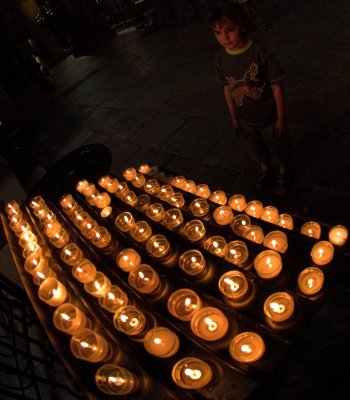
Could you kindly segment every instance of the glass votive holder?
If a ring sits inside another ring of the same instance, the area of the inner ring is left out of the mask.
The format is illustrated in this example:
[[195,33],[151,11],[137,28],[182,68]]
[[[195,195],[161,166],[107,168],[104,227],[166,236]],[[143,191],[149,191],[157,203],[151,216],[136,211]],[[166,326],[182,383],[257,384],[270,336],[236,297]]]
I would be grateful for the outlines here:
[[171,185],[176,187],[182,189],[185,187],[186,182],[186,178],[184,176],[180,175],[181,176],[177,176],[171,179]]
[[318,265],[325,265],[332,261],[334,253],[334,247],[330,242],[326,241],[321,241],[319,242],[318,242],[312,247],[311,252],[311,257],[313,262]]
[[261,243],[263,242],[264,238],[264,233],[261,227],[257,225],[249,225],[245,230],[243,233],[243,238],[247,239],[256,243],[262,244]]
[[49,210],[43,214],[39,219],[40,222],[42,226],[45,226],[50,223],[54,221],[56,221],[56,216],[52,210]]
[[231,207],[225,205],[216,208],[213,213],[213,217],[215,221],[218,225],[227,225],[229,224],[233,221],[234,215],[232,210]]
[[191,249],[183,253],[179,258],[178,264],[181,269],[187,274],[193,276],[201,274],[205,269],[206,267],[206,262],[204,257],[201,252],[195,249]]
[[210,197],[211,191],[208,185],[206,184],[199,184],[197,186],[195,194],[200,197],[206,199],[207,199]]
[[247,293],[249,288],[249,284],[247,279],[244,274],[238,271],[229,271],[224,274],[220,277],[218,285],[219,289],[226,297],[235,301],[239,301],[243,299]]
[[106,190],[110,193],[112,194],[116,192],[116,191],[119,187],[119,182],[117,178],[113,178],[107,183],[106,188]]
[[314,295],[320,291],[323,287],[324,281],[324,274],[322,270],[317,267],[308,267],[301,272],[298,277],[298,287],[301,292],[306,295]]
[[141,263],[141,258],[139,254],[137,251],[131,248],[127,248],[123,250],[117,255],[116,262],[119,268],[126,272],[129,272],[138,267]]
[[119,214],[118,215],[115,220],[115,224],[118,229],[123,232],[127,232],[131,230],[135,224],[135,220],[131,213],[129,212],[123,212]]
[[10,217],[13,215],[17,215],[21,214],[21,212],[20,207],[17,201],[13,200],[12,200],[8,202],[5,207],[5,211],[8,217]]
[[55,277],[51,277],[44,280],[39,286],[38,295],[41,300],[51,306],[57,307],[67,301],[68,293],[66,287],[59,281]]
[[206,229],[202,221],[197,219],[195,219],[187,222],[184,226],[183,232],[186,238],[191,241],[194,242],[198,241],[204,238],[206,233]]
[[112,207],[106,207],[101,210],[100,214],[102,218],[106,218],[110,215],[111,215],[113,211]]
[[314,238],[319,239],[321,235],[321,227],[319,223],[315,221],[309,221],[302,225],[301,229],[301,233],[304,235]]
[[263,209],[263,205],[260,201],[256,200],[252,200],[246,204],[245,211],[246,214],[253,217],[258,218],[262,215]]
[[183,221],[183,217],[182,213],[179,209],[175,208],[173,208],[166,211],[163,220],[163,222],[166,227],[170,229],[175,229],[182,225]]
[[117,330],[131,336],[139,335],[143,333],[147,325],[147,321],[145,315],[139,310],[134,306],[128,305],[122,307],[118,309],[114,315],[113,320],[114,325]]
[[110,245],[112,240],[112,238],[110,232],[104,227],[99,225],[90,240],[95,246],[99,248],[104,249]]
[[246,363],[252,363],[258,361],[264,355],[265,351],[265,343],[262,337],[258,334],[254,332],[242,332],[234,337],[230,344],[229,349],[230,354],[233,359],[239,362]]
[[191,193],[195,193],[197,188],[197,187],[196,183],[192,180],[186,180],[186,182],[183,188],[184,191]]
[[203,217],[208,214],[210,208],[208,203],[206,199],[204,198],[198,198],[194,200],[193,200],[190,205],[189,207],[192,214],[196,217]]
[[50,221],[44,228],[44,232],[47,237],[51,239],[55,237],[56,234],[61,232],[63,228],[61,224],[57,221]]
[[264,246],[277,251],[280,253],[285,253],[288,247],[288,241],[287,236],[284,232],[280,231],[271,231],[264,237],[263,244]]
[[159,198],[164,201],[167,201],[170,196],[174,193],[173,187],[170,185],[165,184],[167,185],[162,185],[159,190],[157,195],[158,195]]
[[225,256],[225,259],[229,262],[233,264],[241,267],[244,266],[249,257],[249,253],[247,245],[242,241],[238,240],[234,240],[236,241],[232,241],[227,244],[227,252]]
[[30,206],[33,211],[37,211],[45,207],[46,205],[46,204],[42,196],[38,195],[39,196],[35,196],[30,202]]
[[84,328],[91,328],[91,321],[86,317],[85,313],[78,308],[74,305],[70,303],[64,303],[59,306],[55,311],[53,315],[53,322],[56,328],[62,331],[71,335],[77,331]]
[[130,234],[134,240],[141,243],[145,242],[150,238],[152,234],[152,230],[148,223],[145,221],[140,221],[136,223],[135,223],[130,232]]
[[207,239],[204,244],[204,248],[211,253],[219,257],[224,257],[227,253],[227,244],[225,238],[221,236],[214,236]]
[[229,326],[228,320],[224,314],[218,308],[210,307],[204,307],[197,311],[193,316],[190,324],[192,332],[197,336],[204,340],[209,341],[213,341],[221,339],[227,333]]
[[85,291],[93,296],[98,298],[103,297],[107,294],[111,287],[111,282],[106,275],[99,271],[97,271],[95,276],[93,280],[84,283],[84,287]]
[[143,190],[147,193],[151,195],[156,196],[160,189],[160,186],[157,180],[155,179],[149,179],[144,185]]
[[83,195],[87,198],[91,196],[93,194],[98,193],[98,192],[95,185],[94,184],[89,182],[84,188],[82,192]]
[[233,232],[238,236],[242,236],[247,227],[250,226],[251,222],[249,216],[244,214],[239,214],[235,216],[230,226]]
[[160,203],[153,203],[147,208],[146,215],[151,219],[157,222],[160,222],[164,218],[165,212],[163,205]]
[[86,201],[92,206],[96,206],[97,197],[99,194],[100,193],[96,190],[94,191],[90,194],[87,196],[86,197]]
[[106,189],[107,185],[107,183],[111,181],[111,177],[109,175],[105,175],[101,177],[98,181],[99,186],[103,188],[104,189]]
[[27,242],[23,247],[22,256],[25,258],[29,257],[32,254],[38,255],[42,255],[43,253],[41,246],[36,242]]
[[346,242],[348,238],[348,231],[346,227],[342,225],[336,225],[330,228],[328,235],[329,241],[334,245],[339,246],[343,246]]
[[157,258],[163,258],[167,256],[169,254],[171,247],[169,242],[165,236],[161,234],[158,234],[153,236],[149,239],[148,240],[146,244],[146,249],[149,254]]
[[212,192],[209,198],[209,200],[215,203],[222,205],[226,205],[227,201],[227,197],[225,192],[221,190],[217,190],[213,192]]
[[159,289],[160,285],[160,281],[158,273],[150,266],[146,264],[141,264],[130,272],[128,278],[129,285],[135,289],[139,292],[145,294],[151,294],[155,292]]
[[69,243],[70,239],[68,232],[64,229],[62,228],[60,232],[56,233],[55,233],[54,237],[49,239],[52,244],[57,248],[63,249],[62,248],[64,247]]
[[137,202],[138,199],[137,196],[134,191],[128,191],[128,193],[124,194],[120,199],[127,204],[129,204],[131,206],[135,206]]
[[70,340],[70,348],[72,353],[75,357],[83,360],[89,362],[100,362],[108,360],[112,356],[112,351],[111,347],[104,337],[90,329],[86,328],[83,328],[74,333]]
[[170,205],[174,207],[181,208],[185,205],[185,200],[183,197],[182,193],[178,192],[174,192],[171,196],[169,196],[168,200],[167,200]]
[[265,206],[262,211],[260,218],[265,221],[275,224],[277,221],[279,217],[279,212],[277,208],[273,206]]
[[137,173],[135,177],[133,178],[131,182],[134,186],[138,188],[142,188],[144,185],[146,181],[146,180],[145,176],[141,173]]
[[83,283],[89,282],[93,280],[95,278],[97,270],[96,271],[96,266],[89,260],[85,258],[82,258],[78,263],[73,266],[72,270],[72,274],[74,278]]
[[97,222],[93,219],[90,221],[82,222],[79,229],[80,229],[80,232],[89,240],[95,236],[95,233],[98,228]]
[[38,272],[40,272],[45,275],[47,275],[49,267],[48,262],[45,256],[40,252],[36,253],[32,253],[28,255],[25,261],[24,266],[25,271],[36,277],[38,276]]
[[264,305],[264,312],[266,317],[271,321],[275,323],[280,323],[286,321],[293,315],[294,311],[294,299],[289,293],[285,292],[276,292],[271,295],[265,300]]
[[143,344],[146,351],[150,354],[157,357],[163,358],[167,358],[172,356],[177,353],[180,345],[180,341],[177,335],[171,330],[165,327],[159,326],[148,331],[145,336]]
[[287,214],[280,214],[278,217],[277,221],[275,222],[276,224],[277,225],[282,227],[283,228],[292,230],[294,225],[293,218],[291,215]]
[[102,209],[109,206],[111,202],[111,199],[108,193],[106,192],[100,192],[96,197],[96,206],[101,209]]
[[145,211],[149,208],[151,203],[151,199],[149,195],[145,194],[141,194],[137,199],[137,201],[135,205],[135,208],[141,211]]
[[137,173],[136,169],[133,167],[129,167],[123,171],[123,176],[127,181],[131,181],[136,177]]
[[73,207],[73,206],[76,202],[74,198],[71,193],[67,193],[63,195],[62,195],[59,200],[59,203],[63,210],[69,209]]
[[232,196],[231,196],[228,201],[228,205],[234,210],[241,212],[242,212],[245,210],[246,204],[246,200],[244,195],[240,194],[236,194]]
[[281,272],[282,268],[282,261],[281,257],[279,253],[273,250],[266,250],[261,252],[255,257],[254,262],[254,267],[257,273],[261,278],[266,279],[270,279],[275,277]]
[[208,385],[212,379],[213,375],[212,369],[209,364],[202,360],[194,357],[188,357],[180,360],[175,364],[172,370],[172,378],[175,383],[180,387],[186,389],[200,389]]
[[185,321],[190,321],[195,313],[202,307],[202,302],[198,295],[192,290],[188,289],[180,289],[173,292],[169,297],[167,303],[167,307],[169,312],[175,317],[180,320]]
[[31,226],[23,219],[22,219],[17,222],[14,220],[11,221],[9,225],[10,229],[15,233],[15,235],[19,237],[22,233],[27,231],[30,230],[31,230]]
[[78,181],[75,187],[76,189],[79,193],[83,193],[83,191],[89,184],[89,182],[85,179],[81,179],[83,180]]
[[115,285],[112,285],[109,290],[105,295],[104,297],[99,297],[98,300],[100,306],[106,310],[110,312],[114,313],[120,308],[127,305],[128,303],[128,298],[126,294],[122,289]]
[[61,260],[67,264],[71,266],[75,266],[76,265],[81,261],[83,257],[83,253],[81,249],[74,243],[70,243],[61,250],[60,255]]
[[116,197],[120,198],[122,197],[129,192],[129,188],[126,182],[120,182],[117,188],[114,193]]
[[37,242],[37,237],[32,231],[28,230],[26,231],[21,233],[21,234],[19,237],[19,244],[23,249],[27,243],[33,242]]
[[149,164],[145,163],[138,165],[137,171],[144,174],[148,174],[150,170],[150,168],[151,168]]
[[135,390],[137,386],[137,382],[134,375],[127,369],[117,365],[113,364],[104,364],[96,371],[95,378],[95,382],[97,387],[103,392],[109,395],[114,395],[121,396],[126,395],[131,393]]
[[91,223],[93,220],[89,213],[88,213],[84,211],[80,211],[76,213],[74,213],[71,217],[71,219],[75,226],[77,226],[79,230],[84,229],[84,228],[89,221]]

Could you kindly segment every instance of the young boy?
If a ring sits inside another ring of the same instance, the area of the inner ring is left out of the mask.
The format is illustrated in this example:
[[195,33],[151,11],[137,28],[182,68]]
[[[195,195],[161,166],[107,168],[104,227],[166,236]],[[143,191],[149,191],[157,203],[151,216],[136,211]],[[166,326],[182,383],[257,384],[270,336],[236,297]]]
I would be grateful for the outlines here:
[[238,136],[241,132],[247,141],[252,155],[261,164],[261,176],[256,187],[262,187],[271,180],[271,164],[272,158],[278,165],[279,169],[276,190],[276,194],[285,194],[287,187],[287,162],[290,152],[285,139],[286,124],[284,98],[281,83],[286,76],[279,64],[272,55],[261,46],[251,40],[246,36],[247,22],[247,14],[241,5],[228,0],[224,0],[213,7],[208,16],[208,22],[219,44],[223,47],[217,55],[215,60],[218,79],[224,86],[224,95],[232,121],[233,129]]

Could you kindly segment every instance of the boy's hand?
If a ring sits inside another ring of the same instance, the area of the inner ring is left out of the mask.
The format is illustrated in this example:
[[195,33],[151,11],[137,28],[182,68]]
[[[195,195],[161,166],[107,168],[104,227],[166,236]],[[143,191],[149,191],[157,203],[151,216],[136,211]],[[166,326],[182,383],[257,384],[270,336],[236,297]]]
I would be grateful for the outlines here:
[[285,125],[285,121],[282,119],[277,119],[275,126],[275,130],[276,134],[277,137],[281,137],[284,133],[286,128]]
[[232,125],[235,135],[239,137],[240,135],[241,137],[241,127],[238,120],[234,119],[232,119]]

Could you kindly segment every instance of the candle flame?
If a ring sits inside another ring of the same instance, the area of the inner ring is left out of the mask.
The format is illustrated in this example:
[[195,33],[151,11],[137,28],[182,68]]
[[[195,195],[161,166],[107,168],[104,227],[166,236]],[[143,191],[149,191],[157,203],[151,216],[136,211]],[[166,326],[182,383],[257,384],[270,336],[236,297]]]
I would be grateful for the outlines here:
[[61,318],[67,321],[71,319],[70,318],[69,315],[65,313],[61,313]]
[[277,303],[278,302],[271,302],[270,304],[270,308],[275,312],[280,314],[284,312],[286,309],[285,305]]
[[312,278],[311,278],[307,280],[307,285],[310,289],[311,288],[314,286],[315,280]]
[[154,341],[155,344],[161,344],[162,342],[163,341],[159,338],[155,338]]
[[97,290],[101,289],[101,284],[97,281],[94,282],[95,287]]
[[240,287],[241,286],[229,278],[225,278],[224,281],[226,283],[229,285],[230,285],[230,289],[235,292],[238,290],[239,290]]
[[251,347],[247,344],[245,344],[241,346],[241,351],[245,353],[251,353],[252,351]]
[[52,289],[52,296],[55,297],[58,295],[58,290],[56,289]]
[[79,273],[83,272],[83,269],[81,267],[77,267],[77,272]]
[[271,242],[271,246],[275,248],[277,246],[278,242],[276,240],[272,240]]
[[207,325],[208,330],[212,332],[216,330],[218,328],[218,324],[210,318],[208,317],[206,317],[205,320],[205,322]]
[[196,380],[200,379],[202,375],[201,371],[197,369],[186,368],[184,372],[185,374],[186,375],[190,377],[191,379]]
[[123,314],[123,315],[120,316],[120,320],[123,322],[127,322],[129,318],[128,317],[128,316]]
[[65,254],[69,255],[68,256],[72,255],[72,253],[69,249],[65,249]]
[[88,343],[84,341],[83,341],[81,342],[80,343],[81,347],[88,348],[90,347]]
[[114,377],[110,376],[109,378],[108,376],[108,382],[115,384],[116,386],[120,386],[124,384],[125,382],[125,381],[122,377],[118,376],[120,377]]
[[45,277],[45,275],[41,272],[37,272],[37,276],[42,279],[46,278]]
[[113,293],[109,292],[108,295],[107,293],[108,299],[113,300],[115,300],[116,297],[115,296]]

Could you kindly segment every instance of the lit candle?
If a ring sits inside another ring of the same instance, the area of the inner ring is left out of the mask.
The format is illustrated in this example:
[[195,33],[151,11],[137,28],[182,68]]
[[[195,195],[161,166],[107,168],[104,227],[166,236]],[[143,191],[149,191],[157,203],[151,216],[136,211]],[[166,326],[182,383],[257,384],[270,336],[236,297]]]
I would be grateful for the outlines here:
[[263,242],[264,238],[264,233],[261,227],[257,225],[249,225],[245,230],[242,235],[244,238],[254,242],[257,243],[261,244]]
[[224,191],[220,190],[216,190],[210,195],[209,200],[210,200],[215,203],[222,205],[226,205],[227,201],[227,197]]
[[194,249],[184,252],[179,258],[179,266],[186,274],[191,275],[196,275],[200,274],[204,271],[206,266],[206,262],[204,257],[200,251]]
[[171,181],[171,185],[176,187],[182,189],[185,187],[186,182],[186,178],[183,176],[175,176]]
[[252,216],[259,219],[262,214],[263,210],[263,205],[260,201],[256,200],[254,200],[247,203],[245,209],[245,213],[250,216]]
[[150,205],[146,212],[146,215],[151,219],[157,222],[159,222],[164,218],[165,212],[165,211],[162,204],[160,203],[154,203]]
[[24,265],[24,269],[29,273],[35,277],[39,277],[48,275],[49,269],[48,262],[47,260],[42,254],[38,253],[31,253],[26,259]]
[[173,292],[169,297],[167,303],[168,311],[175,317],[180,320],[185,321],[190,321],[195,313],[202,307],[202,302],[198,295],[193,291],[189,289],[180,289]]
[[232,196],[231,196],[228,202],[228,204],[233,210],[240,211],[244,211],[244,210],[246,206],[246,200],[244,195],[240,194],[236,194]]
[[315,267],[310,267],[305,269],[299,274],[298,281],[298,285],[299,289],[303,294],[308,295],[313,295],[317,293],[322,289],[324,282],[324,274],[319,268]]
[[174,207],[181,208],[185,205],[185,201],[182,194],[179,192],[174,192],[167,200],[170,205]]
[[56,221],[56,216],[52,210],[47,210],[47,212],[46,212],[40,217],[40,221],[41,225],[45,226],[49,223]]
[[130,248],[123,249],[117,256],[116,260],[116,264],[125,272],[129,272],[138,267],[141,263],[141,258],[139,254],[134,249]]
[[42,209],[47,205],[42,197],[43,196],[37,195],[39,196],[35,196],[30,202],[30,206],[34,212],[35,211]]
[[197,188],[197,187],[196,183],[192,180],[186,180],[185,187],[184,185],[183,190],[188,192],[191,193],[195,193]]
[[81,329],[91,327],[91,321],[86,317],[85,313],[78,308],[72,304],[68,303],[64,303],[58,307],[55,311],[53,315],[53,322],[56,328],[62,331],[71,335]]
[[163,220],[164,225],[168,228],[170,229],[174,229],[179,227],[183,222],[183,216],[181,211],[176,208],[166,210]]
[[138,188],[142,188],[146,181],[146,179],[142,173],[137,173],[137,174],[131,182],[134,186]]
[[84,211],[79,211],[79,212],[74,214],[71,217],[72,222],[80,229],[78,230],[84,229],[87,223],[91,223],[93,220],[91,216],[86,212]]
[[32,229],[31,228],[30,225],[22,218],[18,219],[14,218],[13,217],[9,225],[10,229],[19,237],[22,233],[27,231]]
[[319,239],[321,235],[321,227],[319,223],[314,221],[310,221],[303,224],[303,226],[301,228],[301,233],[307,236]]
[[203,239],[206,233],[206,230],[204,225],[203,222],[197,219],[195,219],[187,222],[184,227],[183,232],[187,239],[193,242],[199,241],[199,240]]
[[227,246],[225,238],[221,236],[213,236],[206,240],[204,244],[204,248],[213,254],[219,257],[225,257],[225,256],[227,252]]
[[329,231],[328,237],[330,242],[335,245],[340,246],[344,245],[346,243],[348,236],[348,231],[346,227],[341,225],[337,225],[332,227]]
[[135,240],[140,243],[145,242],[150,238],[152,234],[152,230],[148,223],[145,221],[139,221],[134,225],[130,232],[130,234],[133,238]]
[[54,235],[54,237],[49,239],[52,244],[57,248],[62,248],[68,244],[70,239],[69,236],[68,232],[64,229],[62,227],[62,230]]
[[95,332],[90,329],[85,328],[78,331],[71,337],[70,342],[70,347],[71,351],[75,357],[89,362],[100,362],[108,360],[111,357],[112,353],[111,347],[108,343],[104,337]]
[[172,379],[179,387],[187,389],[199,389],[204,387],[208,385],[212,379],[213,375],[211,367],[207,363],[202,360],[197,358],[192,357],[182,359],[175,364],[172,370]]
[[139,310],[136,307],[129,305],[122,307],[118,309],[114,315],[113,320],[114,325],[117,330],[131,336],[140,335],[145,330],[147,323],[145,315]]
[[76,265],[80,262],[83,257],[83,253],[81,249],[74,243],[70,243],[61,250],[60,257],[62,261],[71,266],[75,266]]
[[232,230],[236,235],[241,236],[243,235],[243,233],[246,229],[251,223],[249,216],[248,216],[244,214],[239,214],[235,216],[230,226]]
[[155,179],[149,179],[144,185],[143,190],[147,193],[154,196],[157,195],[158,191],[160,190],[160,186],[157,180]]
[[209,186],[206,184],[200,184],[196,186],[198,187],[197,188],[195,194],[200,197],[207,199],[210,197],[211,192]]
[[39,287],[38,294],[39,298],[46,303],[51,306],[56,307],[62,304],[67,300],[68,294],[65,286],[59,281],[55,278],[51,277],[46,279],[41,283]]
[[126,182],[120,182],[117,188],[114,193],[116,197],[120,198],[122,197],[129,192],[129,188]]
[[230,224],[233,220],[234,216],[231,207],[227,206],[221,206],[217,208],[216,208],[213,213],[213,217],[215,221],[218,225],[226,225]]
[[286,292],[276,292],[271,295],[265,300],[264,305],[264,312],[267,318],[273,322],[278,323],[283,322],[289,319],[293,315],[294,311],[294,300],[292,296]]
[[93,280],[95,278],[96,274],[96,268],[94,264],[89,260],[85,258],[82,258],[77,264],[73,266],[72,270],[72,274],[74,278],[83,283],[89,282]]
[[104,297],[99,297],[98,300],[100,306],[110,312],[114,313],[120,308],[127,305],[128,303],[128,298],[126,294],[122,289],[115,285],[112,285],[107,293],[106,293]]
[[154,356],[162,358],[167,358],[172,356],[177,353],[180,343],[178,336],[174,332],[167,328],[163,327],[157,327],[148,331],[145,337],[144,342],[144,347],[147,352]]
[[204,307],[197,311],[193,316],[191,320],[191,329],[194,334],[204,340],[209,341],[213,341],[221,339],[227,332],[229,327],[229,323],[225,315],[219,309],[212,307]]
[[263,245],[273,250],[275,250],[281,253],[285,253],[288,247],[288,241],[287,237],[285,233],[280,231],[270,231],[265,237],[263,241]]
[[94,233],[94,234],[91,238],[91,242],[97,247],[103,249],[104,249],[110,245],[112,241],[111,235],[109,231],[104,227],[103,226],[99,226]]
[[45,228],[45,234],[48,238],[53,239],[56,235],[57,234],[61,232],[62,230],[63,229],[61,224],[57,221],[52,221],[47,224]]
[[259,276],[264,279],[270,279],[275,277],[281,272],[282,268],[282,260],[280,254],[273,250],[266,250],[261,252],[255,257],[254,264],[255,269]]
[[265,345],[264,341],[260,335],[254,332],[242,332],[233,338],[230,344],[229,349],[230,354],[235,361],[246,363],[252,363],[258,361],[263,355],[265,351]]
[[120,396],[129,394],[134,391],[137,386],[136,380],[133,374],[128,370],[124,368],[117,365],[111,364],[105,364],[96,371],[95,377],[95,382],[97,387],[103,392],[109,395],[118,395]]
[[91,193],[91,194],[86,197],[86,201],[92,206],[96,206],[97,197],[99,193],[96,189],[95,191]]
[[165,185],[161,186],[158,193],[158,197],[162,200],[167,201],[169,198],[174,192],[174,191],[171,185]]
[[158,273],[150,266],[146,264],[142,264],[134,269],[129,273],[128,279],[129,285],[139,292],[145,294],[150,294],[154,293],[159,289],[160,285],[160,281]]
[[123,171],[123,176],[127,181],[131,181],[136,178],[137,173],[136,169],[132,167],[129,167]]
[[137,201],[135,205],[135,208],[141,211],[145,211],[149,208],[151,203],[151,199],[149,195],[145,194],[141,194],[137,199]]
[[82,192],[83,195],[87,198],[91,196],[93,194],[98,193],[94,184],[92,183],[88,183],[84,188]]
[[128,191],[128,193],[127,193],[122,196],[121,195],[121,200],[127,204],[134,206],[137,202],[137,196],[134,191]]
[[232,241],[227,244],[227,252],[225,256],[225,259],[229,262],[233,264],[241,267],[244,266],[249,256],[249,252],[246,244],[243,242],[239,240],[234,240],[236,241]]
[[127,232],[130,231],[135,224],[135,220],[131,213],[129,212],[122,212],[117,216],[115,220],[115,224],[119,230],[123,232]]
[[75,200],[71,194],[68,193],[64,195],[59,199],[59,204],[60,204],[63,210],[69,209],[72,208],[75,202]]
[[8,217],[13,216],[11,215],[16,215],[21,214],[21,212],[19,204],[14,200],[12,200],[6,204],[5,209],[6,214],[7,212]]
[[191,202],[190,207],[189,207],[192,214],[197,217],[202,217],[208,214],[210,208],[205,198],[197,198]]
[[137,170],[141,173],[146,174],[148,174],[150,169],[150,165],[146,163],[142,164],[140,164]]
[[334,252],[334,248],[332,244],[330,242],[326,241],[320,241],[315,244],[312,248],[311,253],[311,257],[313,262],[318,265],[324,265],[329,263],[333,258]]
[[26,231],[21,233],[21,234],[19,237],[19,244],[22,248],[23,247],[28,243],[33,242],[37,242],[37,238],[35,234],[32,231],[28,230]]
[[233,300],[237,301],[242,300],[248,291],[249,285],[247,279],[244,274],[238,271],[229,271],[222,275],[218,283],[219,289],[225,296]]
[[293,218],[288,214],[280,214],[276,223],[277,225],[282,227],[286,229],[292,230],[293,228],[294,223],[293,222]]
[[263,220],[272,223],[276,223],[278,219],[279,215],[279,212],[277,208],[273,206],[267,206],[263,208],[262,213],[260,217]]
[[111,201],[111,199],[108,193],[104,192],[100,193],[96,196],[96,206],[101,209],[102,209],[110,205]]
[[102,218],[107,218],[113,211],[112,207],[106,207],[102,209],[100,214]]
[[102,176],[98,181],[99,186],[100,186],[105,189],[107,188],[107,183],[111,181],[111,177],[108,175],[104,175],[106,176]]
[[43,252],[41,246],[36,242],[27,242],[23,247],[23,249],[22,254],[24,258],[26,258],[30,256],[32,254],[38,255],[42,255]]
[[147,241],[146,245],[146,249],[148,253],[157,258],[162,258],[166,257],[169,253],[171,248],[169,242],[165,236],[160,234],[158,234],[153,236]]
[[115,193],[116,191],[119,187],[119,182],[117,178],[113,178],[107,183],[106,188],[106,190],[110,193]]
[[107,294],[111,287],[111,282],[102,272],[98,271],[95,276],[93,280],[84,283],[84,289],[90,294],[95,297],[103,297]]
[[84,179],[80,181],[76,184],[76,190],[81,193],[83,193],[83,191],[89,184],[89,182],[85,179]]

